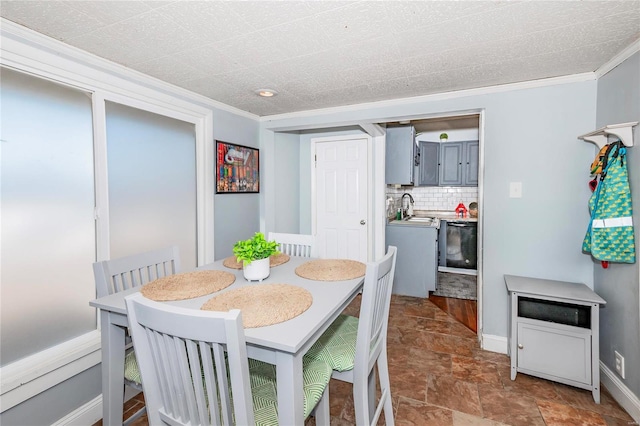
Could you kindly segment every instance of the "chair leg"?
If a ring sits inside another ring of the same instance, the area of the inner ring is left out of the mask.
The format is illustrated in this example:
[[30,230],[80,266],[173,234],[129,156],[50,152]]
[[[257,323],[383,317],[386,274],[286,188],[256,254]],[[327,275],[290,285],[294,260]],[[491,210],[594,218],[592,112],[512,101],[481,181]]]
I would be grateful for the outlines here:
[[330,415],[329,392],[329,386],[327,385],[320,400],[314,409],[315,416],[316,426],[330,426]]
[[131,424],[146,413],[146,407],[143,407],[123,422],[123,426],[127,426]]
[[385,399],[384,404],[384,411],[386,426],[394,426],[394,419],[390,383],[386,350],[383,349],[380,354],[377,362],[378,366],[378,371],[380,382],[380,386],[383,397]]
[[367,388],[368,390],[368,415],[369,423],[373,423],[374,415],[375,417],[375,412],[377,407],[376,400],[376,369],[372,368],[368,378]]

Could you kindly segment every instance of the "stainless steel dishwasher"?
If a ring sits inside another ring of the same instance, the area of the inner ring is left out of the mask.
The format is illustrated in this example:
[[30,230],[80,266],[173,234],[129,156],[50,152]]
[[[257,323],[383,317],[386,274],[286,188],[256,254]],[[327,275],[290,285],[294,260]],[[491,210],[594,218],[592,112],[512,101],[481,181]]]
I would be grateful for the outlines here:
[[446,220],[446,225],[441,227],[440,237],[441,249],[439,265],[449,268],[456,268],[477,270],[477,222],[467,221]]

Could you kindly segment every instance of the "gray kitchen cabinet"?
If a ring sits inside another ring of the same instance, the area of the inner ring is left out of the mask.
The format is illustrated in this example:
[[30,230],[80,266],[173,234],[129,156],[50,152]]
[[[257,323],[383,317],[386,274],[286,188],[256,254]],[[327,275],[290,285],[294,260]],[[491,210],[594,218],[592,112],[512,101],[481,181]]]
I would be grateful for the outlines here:
[[417,174],[418,178],[417,185],[422,186],[438,186],[439,180],[439,169],[438,169],[440,149],[440,143],[421,141],[418,143],[419,155],[419,164],[417,167],[418,171]]
[[460,142],[450,142],[442,143],[440,149],[440,163],[439,186],[477,186],[478,182],[478,141],[462,141]]
[[463,185],[468,186],[478,186],[479,154],[479,141],[469,141],[464,143],[463,148]]
[[599,307],[607,302],[583,284],[517,276],[505,275],[505,283],[510,296],[508,345],[511,362],[511,380],[515,380],[518,372],[590,390],[596,403],[600,403],[599,350]]
[[386,150],[385,183],[390,184],[413,185],[414,181],[415,130],[413,126],[400,126],[396,127],[388,127],[386,130]]
[[430,291],[436,291],[437,269],[437,228],[428,226],[403,224],[395,225],[391,223],[386,226],[386,244],[397,246],[396,265],[392,294],[427,298]]
[[439,186],[462,186],[462,142],[447,142],[441,144],[440,150],[441,154],[440,161],[440,165]]

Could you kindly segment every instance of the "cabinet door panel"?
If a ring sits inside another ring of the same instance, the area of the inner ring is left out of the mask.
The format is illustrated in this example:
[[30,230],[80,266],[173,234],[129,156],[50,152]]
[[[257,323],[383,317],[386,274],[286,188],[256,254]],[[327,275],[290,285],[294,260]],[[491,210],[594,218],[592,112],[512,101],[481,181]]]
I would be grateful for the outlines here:
[[440,144],[435,142],[427,142],[421,141],[419,143],[420,161],[418,169],[419,170],[418,175],[419,177],[418,184],[422,186],[437,186],[439,181],[439,170],[438,166],[439,162],[439,150]]
[[386,230],[386,244],[396,246],[398,250],[396,262],[396,269],[393,287],[393,294],[427,298],[430,291],[435,291],[437,274],[437,229],[432,227],[404,225],[387,225]]
[[391,127],[386,129],[386,153],[385,180],[387,184],[401,184],[410,185],[414,183],[414,157],[415,147],[414,137],[415,135],[413,126],[404,126],[400,127]]
[[567,326],[540,326],[522,322],[518,322],[518,336],[517,363],[518,369],[529,370],[533,372],[538,372],[587,384],[591,384],[591,361],[590,357],[591,337],[589,331],[581,332]]
[[464,181],[464,185],[473,186],[478,186],[479,154],[479,145],[478,141],[473,141],[471,142],[465,142],[464,149],[464,164],[463,164],[465,172]]
[[440,148],[441,152],[440,177],[439,186],[458,186],[462,185],[462,142],[449,142],[447,143],[442,143]]

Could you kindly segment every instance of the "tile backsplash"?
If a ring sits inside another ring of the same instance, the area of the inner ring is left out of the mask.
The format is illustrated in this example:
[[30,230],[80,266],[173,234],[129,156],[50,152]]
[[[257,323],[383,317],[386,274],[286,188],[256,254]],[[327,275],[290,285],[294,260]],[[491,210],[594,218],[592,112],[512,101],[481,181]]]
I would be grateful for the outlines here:
[[411,194],[414,200],[414,210],[430,210],[453,211],[460,201],[468,208],[470,202],[478,202],[478,187],[451,187],[429,186],[407,187],[396,188],[393,186],[387,186],[386,191],[386,197],[392,197],[395,202],[394,210],[400,207],[400,201],[402,194],[407,193]]

